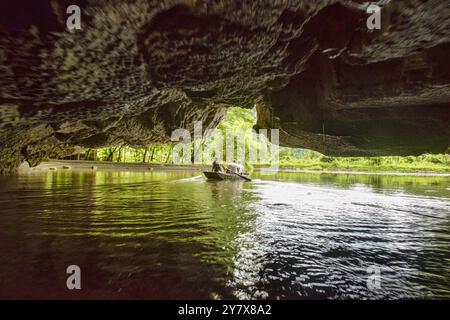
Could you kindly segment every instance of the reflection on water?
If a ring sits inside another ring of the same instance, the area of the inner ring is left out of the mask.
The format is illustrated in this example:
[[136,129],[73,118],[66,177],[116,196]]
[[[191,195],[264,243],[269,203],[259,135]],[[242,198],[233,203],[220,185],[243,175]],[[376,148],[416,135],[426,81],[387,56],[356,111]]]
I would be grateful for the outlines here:
[[[331,175],[288,173],[255,176],[254,182],[208,182],[196,172],[175,171],[171,172],[147,172],[50,172],[0,178],[0,256],[0,298],[9,298],[263,298],[450,298],[450,188],[449,177],[426,177]],[[80,265],[82,272],[82,291],[66,290],[66,267],[72,264]],[[368,289],[368,266],[380,271],[379,286]]]

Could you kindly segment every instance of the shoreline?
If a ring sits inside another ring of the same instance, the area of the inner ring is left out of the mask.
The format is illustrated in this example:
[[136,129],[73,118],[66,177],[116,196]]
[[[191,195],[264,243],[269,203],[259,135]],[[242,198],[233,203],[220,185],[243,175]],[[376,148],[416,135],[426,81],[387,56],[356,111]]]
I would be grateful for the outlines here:
[[265,168],[261,167],[262,168],[255,168],[255,170],[266,172],[275,172],[298,173],[303,173],[326,174],[345,174],[350,175],[348,174],[355,175],[380,175],[403,176],[425,176],[450,177],[450,173],[426,172],[403,172],[381,171],[361,171],[341,170],[337,169],[333,170],[312,170],[304,169],[282,168],[277,169],[279,170],[274,170],[269,168]]
[[147,163],[121,163],[101,161],[79,160],[50,160],[41,162],[37,167],[30,168],[26,162],[19,167],[19,173],[37,172],[54,170],[55,171],[83,170],[98,171],[120,170],[141,171],[166,170],[206,170],[210,167],[199,165],[182,165]]
[[[101,171],[119,170],[134,171],[172,170],[194,170],[205,171],[211,167],[204,165],[177,165],[171,164],[143,163],[120,163],[100,161],[78,160],[49,160],[42,163],[35,167],[31,168],[25,163],[19,167],[19,173],[26,173],[48,171],[68,171],[73,169],[78,170]],[[329,174],[366,175],[380,175],[403,176],[427,176],[450,177],[450,173],[426,172],[405,172],[379,171],[341,170],[337,169],[333,170],[317,170],[294,168],[285,168],[281,167],[276,170],[269,167],[259,167],[255,166],[255,171],[262,172],[273,172],[298,173]]]

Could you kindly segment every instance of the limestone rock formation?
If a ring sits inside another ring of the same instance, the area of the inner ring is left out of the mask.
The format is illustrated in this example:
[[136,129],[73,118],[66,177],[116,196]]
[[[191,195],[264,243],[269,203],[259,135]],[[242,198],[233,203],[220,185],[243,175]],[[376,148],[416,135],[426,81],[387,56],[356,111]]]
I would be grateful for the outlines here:
[[[202,120],[204,129],[216,126],[228,106],[257,107],[259,128],[280,128],[282,145],[314,149],[332,155],[399,155],[447,151],[450,139],[450,9],[446,0],[408,0],[382,1],[382,30],[369,31],[366,26],[366,1],[336,0],[194,0],[72,1],[64,0],[32,1],[17,0],[0,2],[0,172],[11,171],[26,159],[33,166],[46,157],[69,154],[77,147],[96,147],[121,144],[142,146],[150,142],[166,142],[175,128],[191,128],[194,120]],[[72,3],[81,7],[81,30],[66,30],[67,8]]]

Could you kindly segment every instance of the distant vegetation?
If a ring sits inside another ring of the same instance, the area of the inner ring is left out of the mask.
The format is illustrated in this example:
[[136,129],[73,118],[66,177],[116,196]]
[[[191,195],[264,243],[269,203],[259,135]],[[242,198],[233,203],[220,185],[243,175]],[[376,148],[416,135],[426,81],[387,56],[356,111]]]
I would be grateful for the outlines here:
[[400,156],[368,157],[332,157],[326,156],[314,151],[308,150],[304,150],[300,155],[293,153],[293,149],[284,148],[280,152],[280,167],[298,168],[310,170],[340,170],[363,171],[381,171],[404,172],[423,172],[427,171],[440,172],[450,172],[450,155],[446,154],[426,154],[418,156],[408,156],[404,157]]
[[[416,172],[430,171],[437,172],[450,172],[450,154],[425,154],[418,156],[350,157],[332,157],[310,150],[281,147],[279,153],[280,167],[313,170],[336,170]],[[164,164],[172,164],[172,155],[174,144],[152,144],[145,148],[136,149],[124,146],[120,146],[90,150],[78,157],[80,159],[85,159],[116,162],[134,162]],[[253,135],[248,132],[255,123],[255,116],[253,110],[236,108],[230,108],[226,116],[218,126],[218,132],[208,141],[204,140],[197,142],[207,149],[208,144],[213,144],[220,134],[224,134],[227,129],[237,132],[241,130],[248,133],[244,135],[247,154],[250,147],[255,148],[259,151],[261,147]],[[258,167],[268,165],[264,163],[246,163],[247,170],[251,170],[253,166]],[[191,142],[191,150],[194,150],[194,144]]]

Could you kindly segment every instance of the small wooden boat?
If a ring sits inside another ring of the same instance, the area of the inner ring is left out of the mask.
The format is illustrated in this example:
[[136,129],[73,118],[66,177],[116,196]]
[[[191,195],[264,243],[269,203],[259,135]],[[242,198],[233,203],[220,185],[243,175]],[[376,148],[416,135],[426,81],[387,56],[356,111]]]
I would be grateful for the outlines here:
[[247,181],[251,181],[251,178],[246,175],[242,174],[227,173],[221,172],[204,171],[203,173],[206,177],[207,178],[211,180],[238,180],[243,179]]

